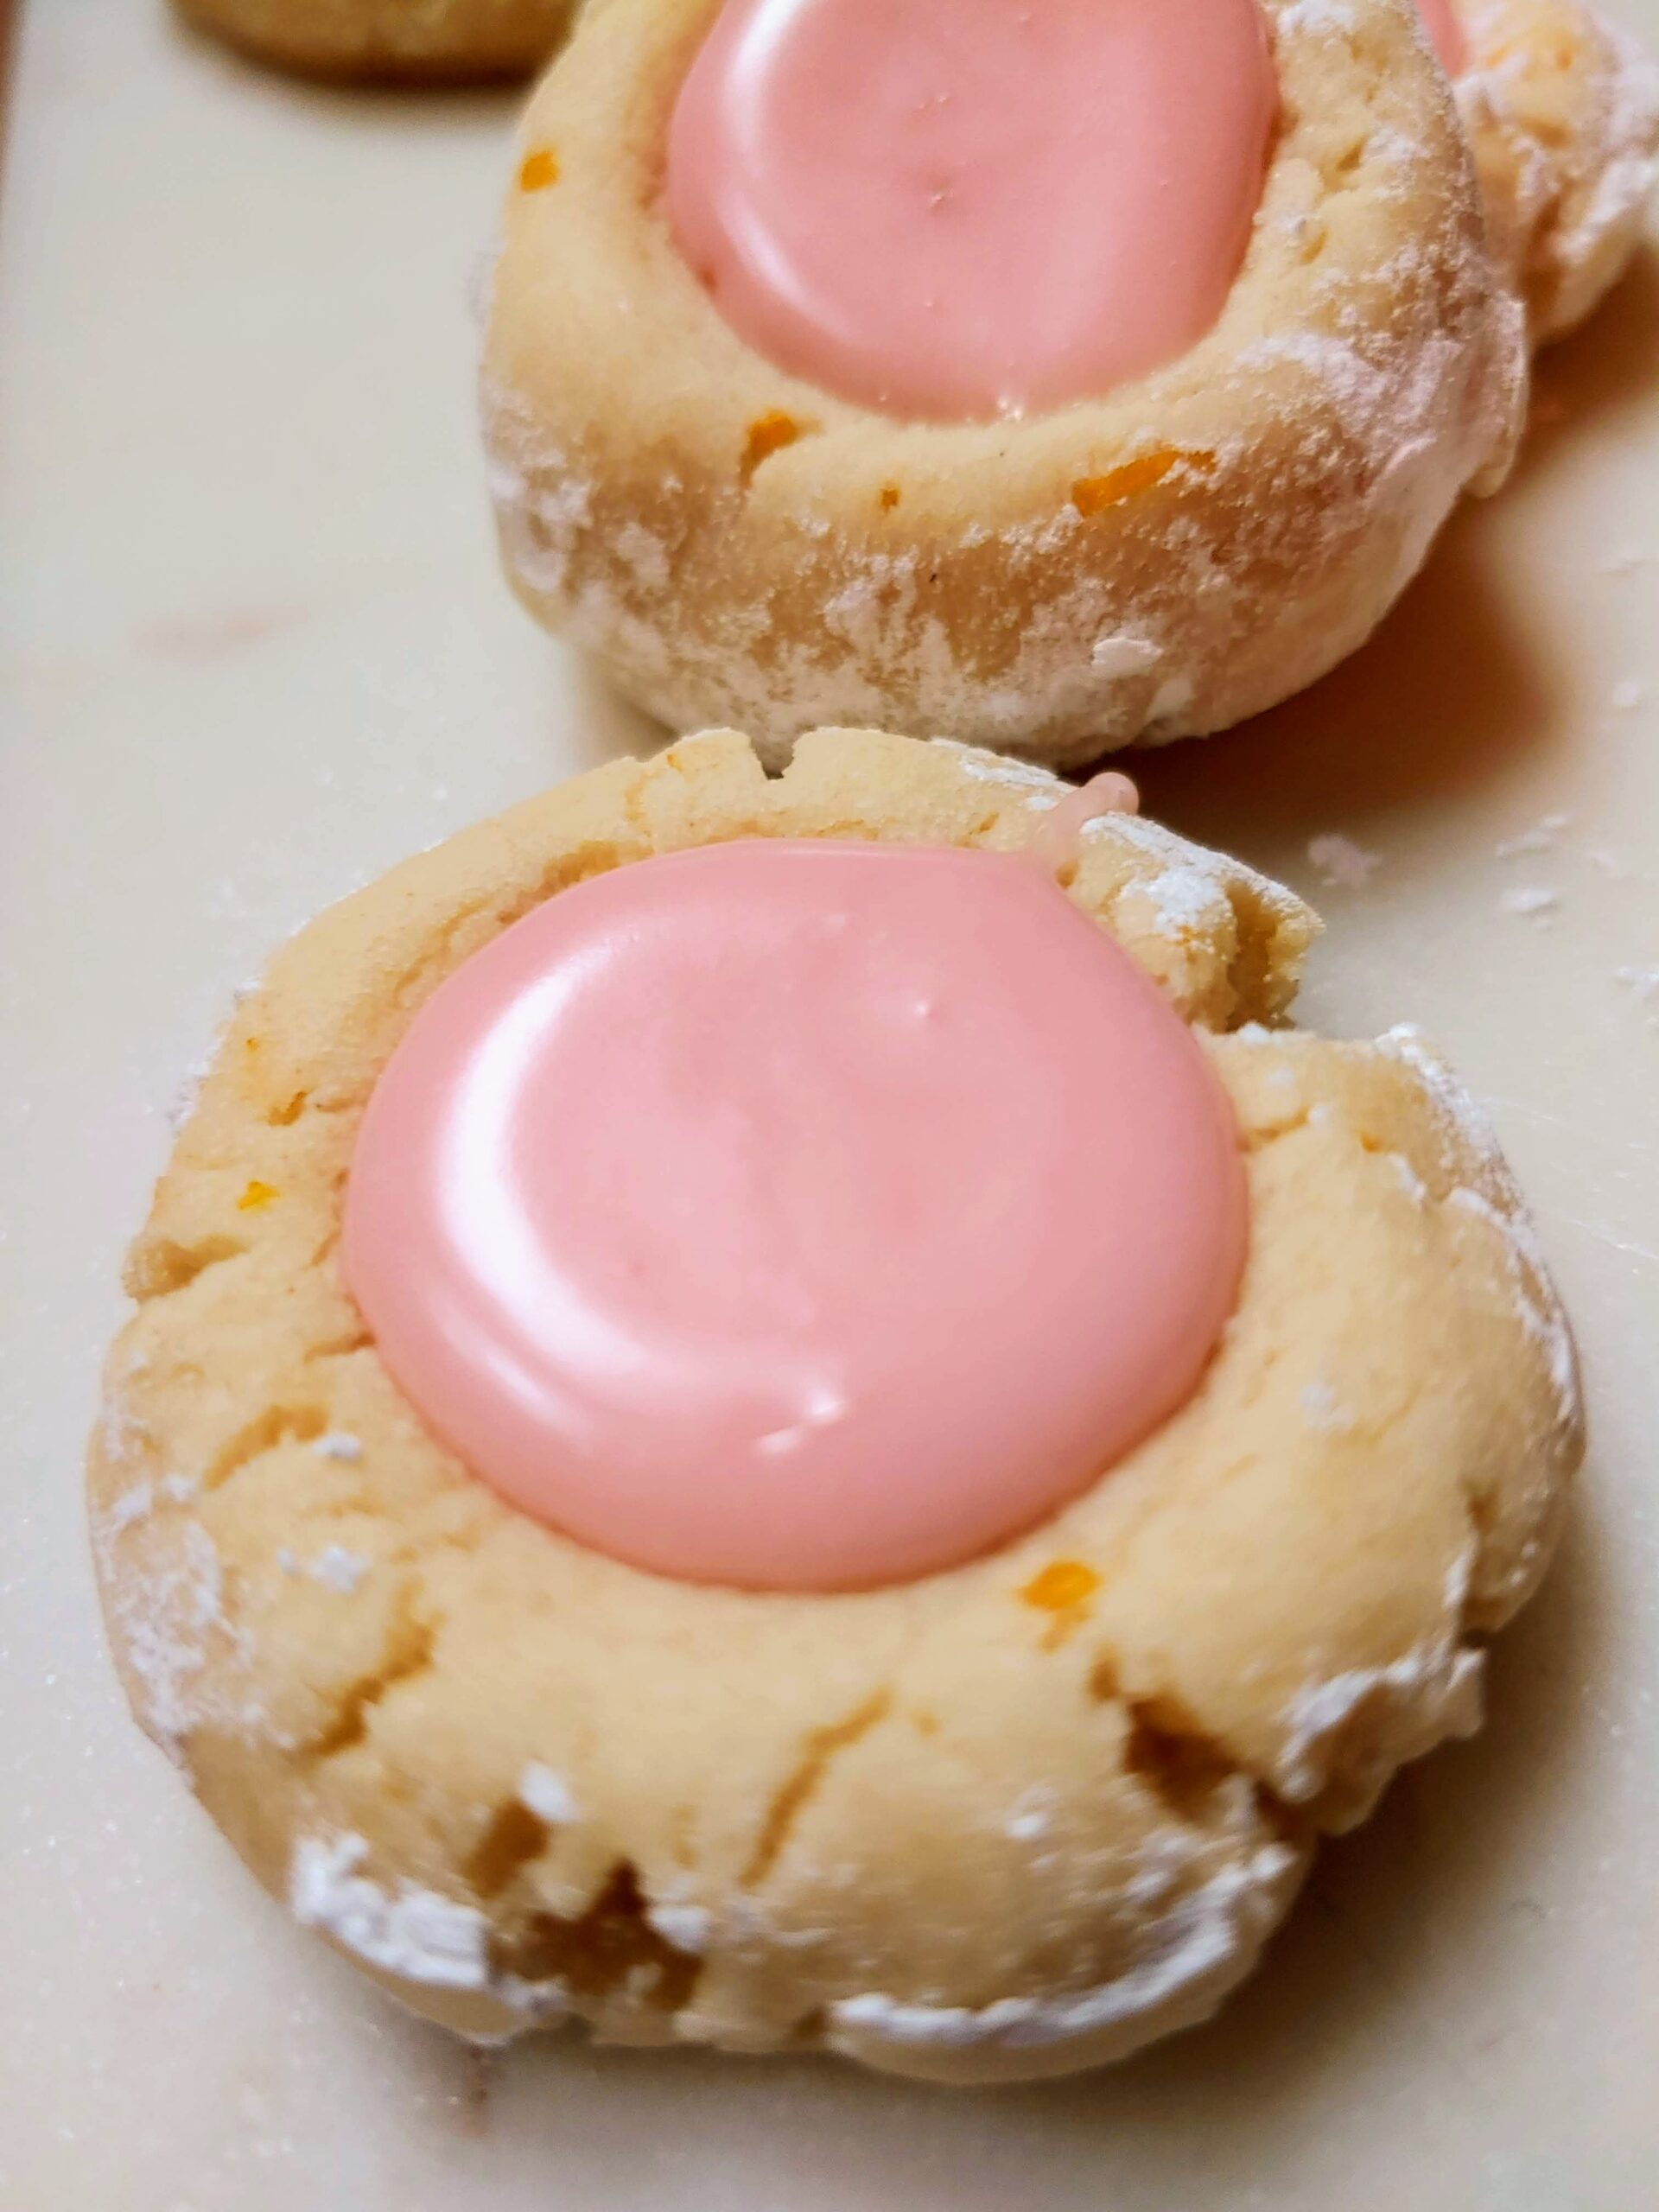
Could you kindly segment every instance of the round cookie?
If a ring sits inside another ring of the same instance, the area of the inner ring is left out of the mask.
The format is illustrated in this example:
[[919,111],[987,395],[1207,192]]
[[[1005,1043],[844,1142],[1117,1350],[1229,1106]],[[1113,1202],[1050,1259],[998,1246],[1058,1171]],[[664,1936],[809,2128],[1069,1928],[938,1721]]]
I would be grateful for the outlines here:
[[526,74],[546,59],[563,35],[578,0],[173,0],[179,15],[194,28],[209,33],[256,58],[304,75],[370,82],[461,81]]
[[887,2069],[963,2081],[1055,2072],[1107,2059],[1205,2015],[1246,1971],[1294,1893],[1319,1834],[1359,1820],[1397,1766],[1478,1721],[1483,1638],[1514,1612],[1541,1573],[1582,1436],[1573,1347],[1516,1191],[1469,1102],[1412,1033],[1342,1045],[1280,1029],[1315,921],[1288,893],[1142,820],[1115,815],[1083,836],[1070,897],[1137,963],[1198,1039],[1236,1115],[1250,1197],[1251,1247],[1236,1311],[1201,1383],[1178,1412],[1052,1519],[965,1566],[859,1593],[746,1592],[666,1579],[587,1549],[512,1509],[436,1442],[394,1384],[340,1276],[342,1197],[369,1095],[418,1012],[469,957],[588,878],[655,855],[741,837],[847,838],[1013,850],[1064,800],[1045,772],[954,746],[848,731],[809,734],[781,780],[729,732],[598,770],[409,862],[302,931],[235,1014],[129,1262],[137,1312],[113,1350],[89,1478],[99,1573],[115,1651],[135,1710],[274,1896],[412,2005],[464,2032],[497,2036],[574,2014],[611,2038],[765,2050],[825,2045]]
[[1532,338],[1540,344],[1564,334],[1588,315],[1627,265],[1638,242],[1659,168],[1659,70],[1627,35],[1605,22],[1585,0],[1452,0],[1459,49],[1451,54],[1458,98],[1474,149],[1495,259],[1525,302]]
[[715,0],[613,0],[589,14],[533,98],[523,126],[493,291],[482,393],[491,480],[508,578],[535,614],[599,654],[626,694],[677,730],[729,719],[749,729],[771,762],[814,722],[887,721],[1072,765],[1114,747],[1223,728],[1310,683],[1360,643],[1413,575],[1458,494],[1501,479],[1519,422],[1525,375],[1519,314],[1490,269],[1467,143],[1412,10],[1396,0],[1316,10],[1267,0],[1280,117],[1243,264],[1212,327],[1177,357],[1096,397],[997,421],[912,421],[835,395],[779,366],[738,336],[677,246],[663,203],[664,152],[678,91],[717,13]]

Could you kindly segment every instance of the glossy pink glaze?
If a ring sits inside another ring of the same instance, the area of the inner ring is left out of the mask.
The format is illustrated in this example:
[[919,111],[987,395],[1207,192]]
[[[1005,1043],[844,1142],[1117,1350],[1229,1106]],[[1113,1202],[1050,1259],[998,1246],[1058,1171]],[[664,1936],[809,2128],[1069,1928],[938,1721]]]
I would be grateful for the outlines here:
[[1108,391],[1185,351],[1214,324],[1242,261],[1262,188],[1278,91],[1258,0],[726,0],[682,87],[669,130],[666,205],[680,246],[740,336],[784,368],[842,397],[908,417],[963,420],[1059,404]]
[[1449,74],[1455,77],[1464,69],[1468,57],[1467,40],[1452,0],[1417,0],[1420,13],[1433,48]]
[[459,1457],[518,1508],[602,1551],[671,1576],[772,1589],[844,1589],[906,1579],[964,1560],[1053,1512],[1190,1395],[1235,1300],[1247,1234],[1243,1176],[1230,1105],[1191,1033],[1128,955],[1027,861],[1010,856],[849,842],[760,841],[721,845],[626,866],[552,898],[464,964],[421,1009],[374,1090],[356,1148],[345,1209],[345,1274],[395,1382]]

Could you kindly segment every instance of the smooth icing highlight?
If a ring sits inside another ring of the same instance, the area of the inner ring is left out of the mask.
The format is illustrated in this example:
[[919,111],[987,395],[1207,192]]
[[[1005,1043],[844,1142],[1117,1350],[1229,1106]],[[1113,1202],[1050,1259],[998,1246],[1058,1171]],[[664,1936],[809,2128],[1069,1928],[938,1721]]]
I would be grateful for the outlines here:
[[1201,1047],[1154,984],[1106,933],[1025,857],[823,840],[733,842],[631,864],[557,894],[464,963],[423,1007],[377,1084],[358,1141],[345,1205],[344,1271],[395,1382],[465,1464],[523,1511],[607,1554],[668,1575],[774,1590],[843,1590],[909,1579],[970,1559],[1056,1511],[1186,1400],[1234,1304],[1246,1245],[1245,1185],[1231,1109]]
[[1278,90],[1258,0],[727,0],[686,76],[668,130],[666,204],[679,246],[737,334],[782,368],[839,396],[900,416],[946,421],[1049,408],[1106,392],[1179,355],[1212,327],[1241,265],[1263,182]]

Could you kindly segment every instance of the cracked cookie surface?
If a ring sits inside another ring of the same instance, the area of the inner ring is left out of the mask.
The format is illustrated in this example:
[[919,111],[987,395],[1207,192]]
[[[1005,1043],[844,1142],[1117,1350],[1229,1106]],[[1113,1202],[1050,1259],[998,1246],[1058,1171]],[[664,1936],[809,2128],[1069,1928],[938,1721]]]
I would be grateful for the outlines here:
[[810,735],[779,780],[729,732],[596,771],[423,855],[316,920],[238,1007],[129,1262],[137,1312],[113,1350],[90,1472],[94,1536],[112,1641],[133,1705],[258,1876],[304,1922],[423,2012],[470,2033],[498,2034],[575,2014],[622,2041],[694,2040],[755,2050],[827,2044],[876,2066],[957,2080],[1057,2071],[1112,2056],[1205,2013],[1247,1969],[1294,1894],[1319,1834],[1358,1820],[1398,1764],[1478,1719],[1480,1649],[1541,1573],[1581,1434],[1572,1346],[1518,1197],[1488,1135],[1419,1039],[1336,1045],[1280,1027],[1314,922],[1290,893],[1142,820],[1114,815],[1090,827],[1071,893],[1147,969],[1201,1037],[1236,1111],[1250,1180],[1254,1243],[1237,1310],[1201,1386],[1180,1412],[1055,1518],[986,1558],[908,1585],[839,1597],[754,1594],[667,1581],[583,1549],[507,1508],[429,1435],[385,1375],[336,1268],[341,1198],[359,1117],[380,1069],[420,1003],[471,952],[566,885],[646,855],[743,835],[880,837],[1011,849],[1065,790],[1045,772],[957,747],[845,731]]

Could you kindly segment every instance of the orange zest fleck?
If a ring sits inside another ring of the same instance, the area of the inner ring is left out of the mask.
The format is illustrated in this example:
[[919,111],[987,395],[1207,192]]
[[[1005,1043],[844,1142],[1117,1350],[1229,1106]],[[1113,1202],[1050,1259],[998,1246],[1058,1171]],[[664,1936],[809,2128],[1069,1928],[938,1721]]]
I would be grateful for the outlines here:
[[746,480],[769,456],[795,442],[801,435],[801,425],[784,410],[772,410],[755,419],[750,425],[741,466],[741,474]]
[[880,490],[879,499],[880,508],[885,511],[891,511],[899,505],[901,495],[900,489],[897,485],[886,485]]
[[238,1210],[246,1211],[258,1211],[268,1205],[280,1195],[275,1186],[256,1178],[251,1179],[237,1201]]
[[1155,486],[1181,464],[1200,474],[1210,474],[1217,465],[1214,452],[1164,448],[1137,456],[1102,475],[1078,480],[1071,486],[1071,504],[1084,518],[1097,515]]
[[1056,1560],[1039,1571],[1019,1592],[1023,1601],[1040,1610],[1058,1613],[1084,1603],[1099,1588],[1101,1578],[1096,1571],[1080,1560]]
[[531,194],[549,188],[559,181],[561,172],[557,157],[550,148],[538,148],[527,154],[520,163],[518,175],[519,190]]

